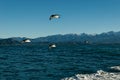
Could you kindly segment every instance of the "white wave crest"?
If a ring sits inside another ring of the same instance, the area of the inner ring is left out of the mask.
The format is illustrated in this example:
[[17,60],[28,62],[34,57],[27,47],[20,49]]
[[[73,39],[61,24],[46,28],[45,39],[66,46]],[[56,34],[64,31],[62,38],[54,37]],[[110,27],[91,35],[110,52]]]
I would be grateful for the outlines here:
[[112,69],[120,71],[120,66],[112,66],[114,67],[109,67]]
[[[106,72],[102,70],[98,70],[97,73],[89,74],[78,74],[72,77],[70,77],[62,79],[60,80],[120,80],[120,72],[113,73],[111,72]],[[111,69],[115,69],[120,70],[120,66],[113,66],[115,67],[111,67]]]

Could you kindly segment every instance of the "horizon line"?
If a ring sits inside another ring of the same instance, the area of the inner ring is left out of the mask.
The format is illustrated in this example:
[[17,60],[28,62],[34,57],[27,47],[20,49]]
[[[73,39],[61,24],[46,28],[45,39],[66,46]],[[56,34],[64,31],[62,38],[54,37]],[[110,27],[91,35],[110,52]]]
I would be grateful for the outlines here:
[[78,33],[72,33],[60,34],[56,34],[43,36],[35,37],[27,37],[23,36],[23,37],[18,36],[20,37],[16,36],[18,37],[13,36],[15,37],[10,37],[0,38],[1,39],[16,38],[28,38],[33,39],[43,37],[53,36],[58,35],[70,35],[68,34],[79,35],[84,34],[91,35],[96,36],[94,35],[99,35],[103,33],[116,32],[114,33],[119,32],[120,32],[120,31],[106,31],[108,32],[95,33],[84,33],[86,32]]

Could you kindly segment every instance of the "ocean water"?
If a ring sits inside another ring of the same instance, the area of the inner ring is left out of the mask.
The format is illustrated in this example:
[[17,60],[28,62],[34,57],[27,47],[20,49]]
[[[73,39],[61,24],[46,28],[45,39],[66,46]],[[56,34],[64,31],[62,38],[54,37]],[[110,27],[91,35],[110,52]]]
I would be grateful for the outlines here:
[[120,71],[114,70],[109,68],[113,66],[120,66],[120,45],[109,45],[106,44],[102,45],[87,45],[75,44],[71,44],[63,43],[65,44],[58,43],[56,48],[52,49],[50,49],[48,48],[48,44],[35,44],[17,45],[1,45],[0,48],[0,80],[60,80],[66,77],[68,77],[72,76],[76,74],[89,74],[97,72],[99,70],[103,70],[109,72],[120,72]]

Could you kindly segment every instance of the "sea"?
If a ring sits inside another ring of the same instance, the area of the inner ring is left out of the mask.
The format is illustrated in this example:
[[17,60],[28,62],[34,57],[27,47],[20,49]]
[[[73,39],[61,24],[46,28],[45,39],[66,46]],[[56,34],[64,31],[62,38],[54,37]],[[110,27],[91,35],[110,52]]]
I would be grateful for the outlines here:
[[73,76],[76,74],[90,74],[95,73],[99,70],[102,70],[108,72],[120,72],[119,70],[114,70],[109,67],[116,66],[120,66],[120,44],[82,44],[64,43],[56,43],[56,48],[49,48],[49,44],[45,43],[46,44],[37,43],[39,44],[31,44],[27,43],[29,44],[13,45],[0,45],[0,80],[60,80],[64,78]]

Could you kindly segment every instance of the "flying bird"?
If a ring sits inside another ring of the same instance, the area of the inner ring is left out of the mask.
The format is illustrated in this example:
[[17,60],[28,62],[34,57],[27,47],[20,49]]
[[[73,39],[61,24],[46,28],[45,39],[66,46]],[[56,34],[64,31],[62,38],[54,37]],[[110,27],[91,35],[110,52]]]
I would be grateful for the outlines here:
[[58,14],[54,14],[50,16],[49,20],[56,19],[60,18],[60,15]]

